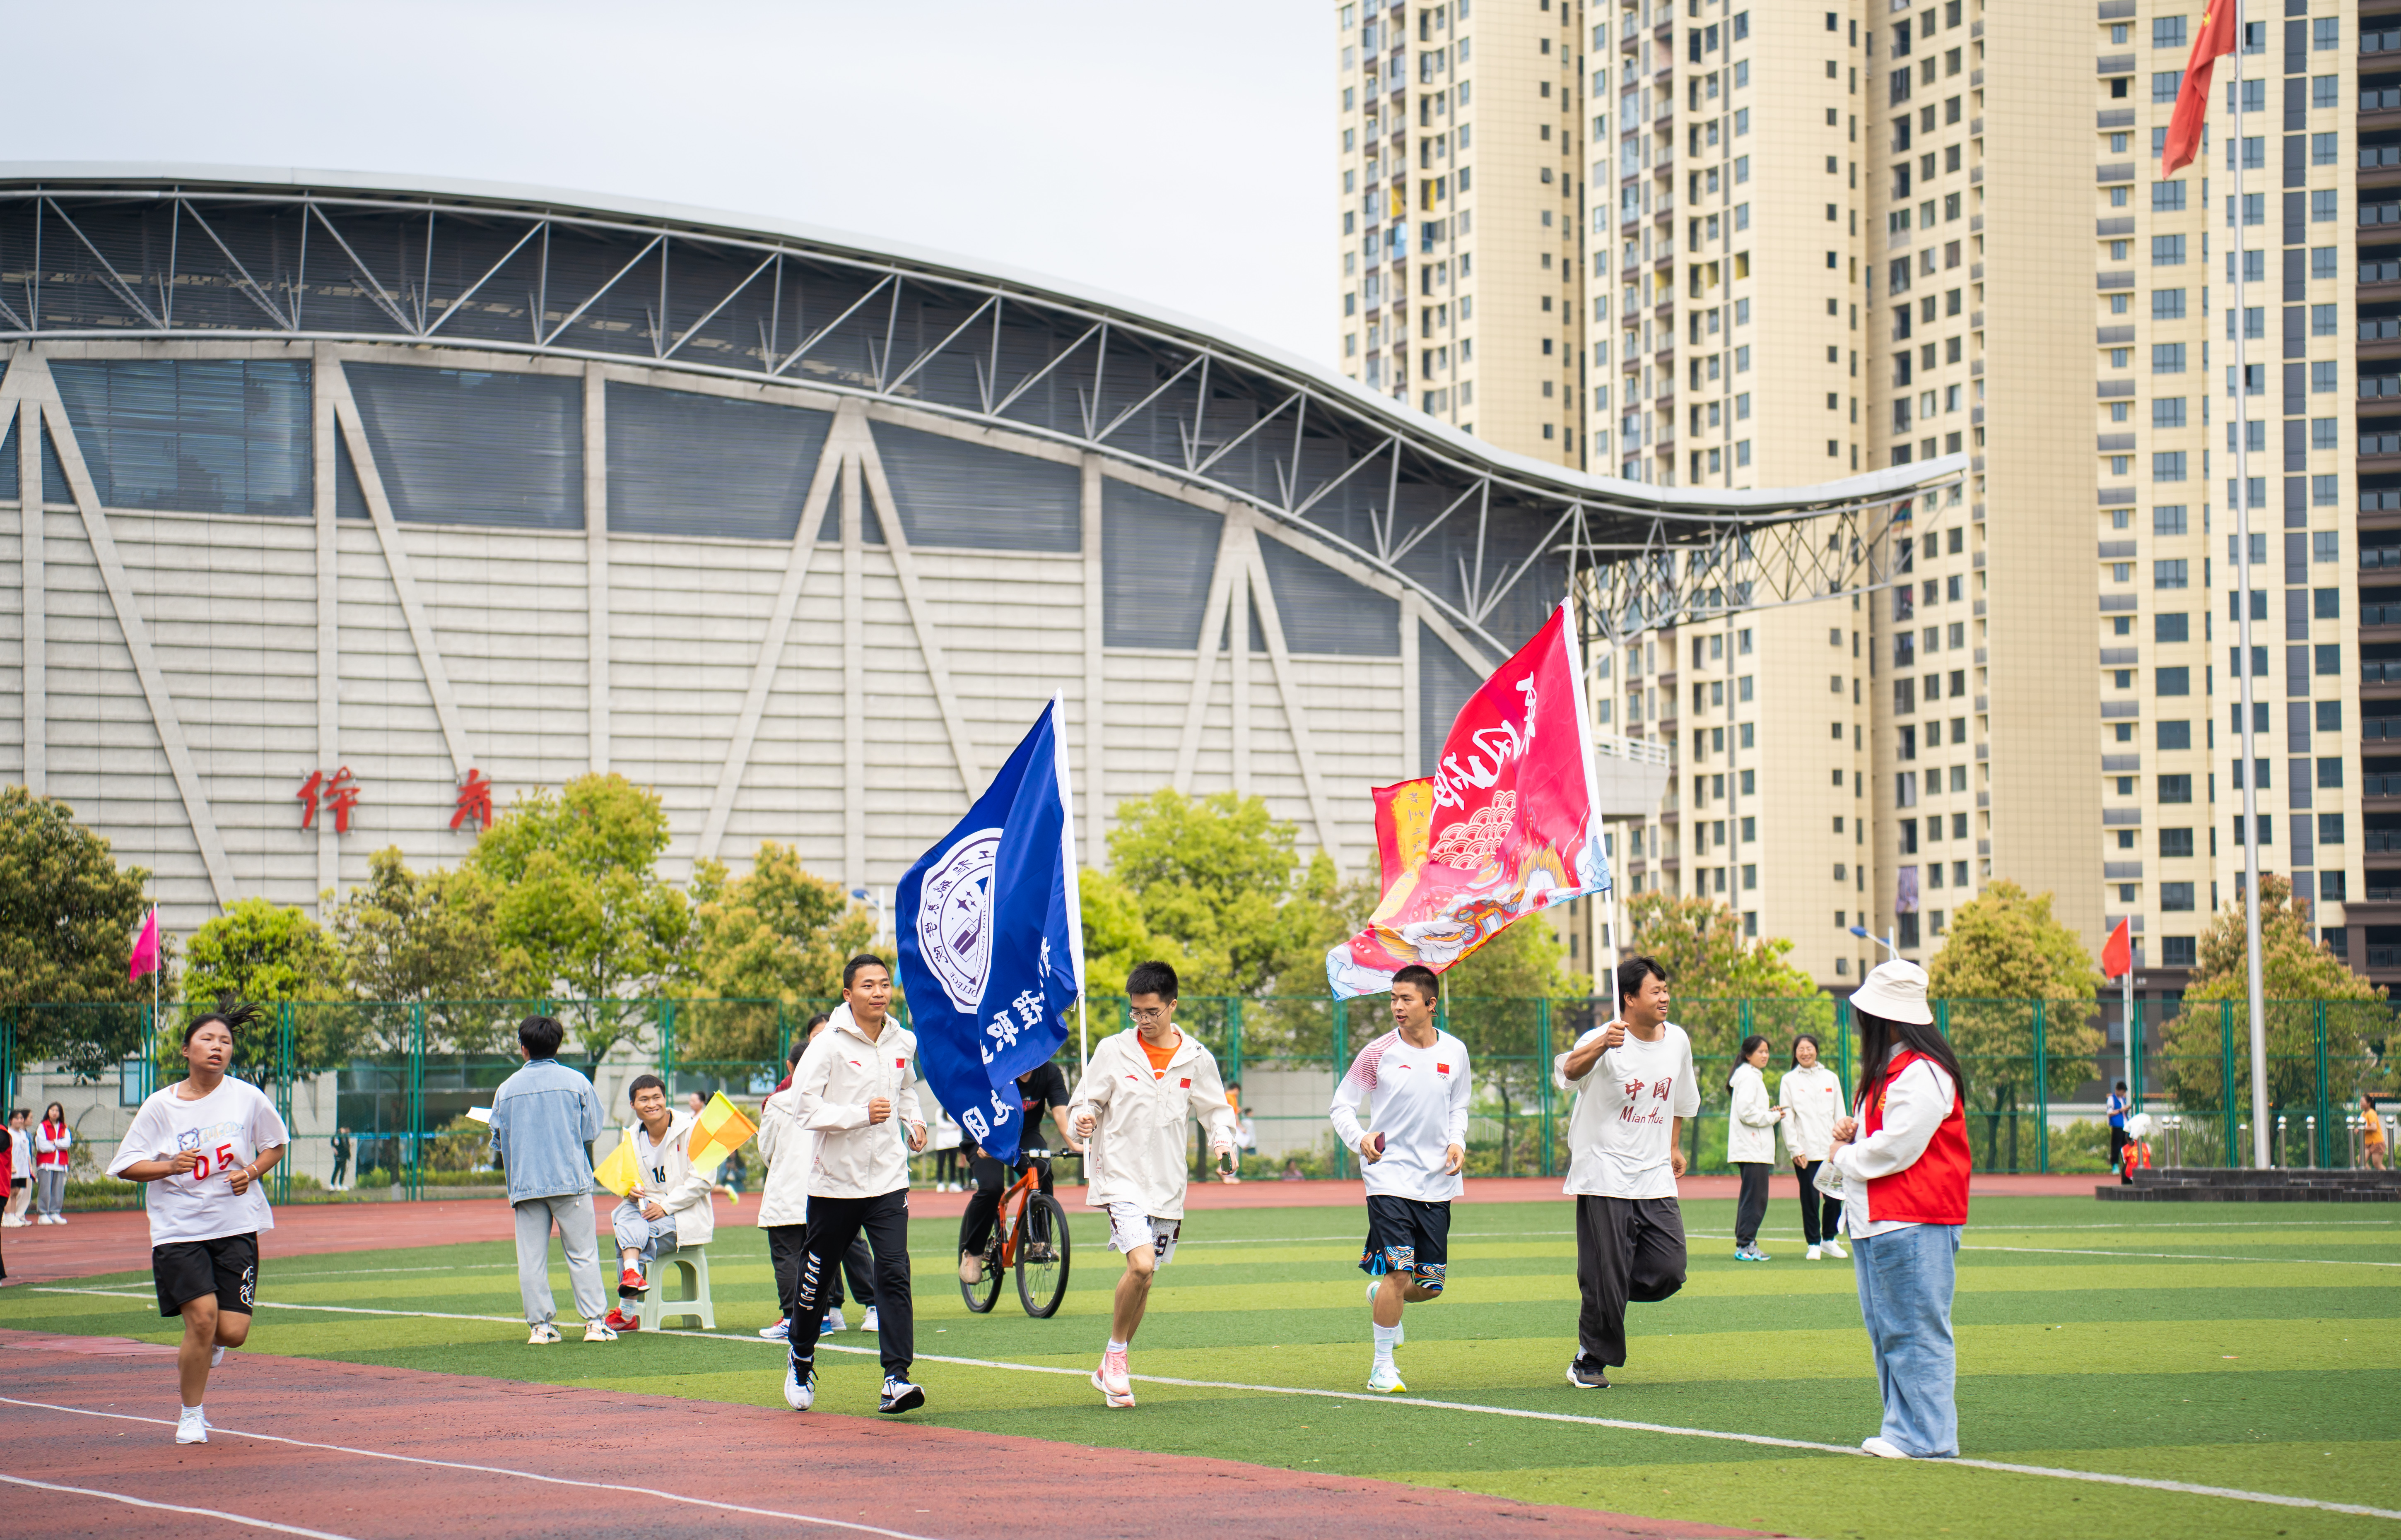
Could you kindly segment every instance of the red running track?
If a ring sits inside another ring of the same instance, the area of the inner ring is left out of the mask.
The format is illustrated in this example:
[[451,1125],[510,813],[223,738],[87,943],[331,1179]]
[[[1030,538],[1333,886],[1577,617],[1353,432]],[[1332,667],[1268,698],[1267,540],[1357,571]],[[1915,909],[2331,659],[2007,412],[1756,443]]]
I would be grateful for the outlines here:
[[[421,1202],[294,1205],[277,1209],[277,1229],[261,1235],[263,1260],[324,1253],[514,1239],[509,1206],[495,1197]],[[46,1282],[103,1273],[146,1270],[150,1262],[146,1216],[137,1210],[74,1214],[63,1227],[34,1226],[0,1232],[9,1282]],[[1289,1207],[1359,1207],[1363,1191],[1355,1181],[1197,1183],[1188,1193],[1187,1209],[1194,1211]],[[2085,1175],[1979,1175],[1972,1179],[1972,1196],[2078,1196],[2090,1200],[2094,1178]],[[1550,1201],[1562,1197],[1559,1178],[1492,1178],[1468,1179],[1462,1205]],[[912,1213],[922,1218],[955,1218],[963,1212],[968,1195],[917,1190],[911,1194]],[[1682,1199],[1734,1199],[1738,1179],[1729,1175],[1686,1178],[1678,1184]],[[758,1197],[754,1193],[720,1210],[720,1225],[756,1222]],[[1081,1201],[1077,1189],[1061,1190],[1072,1211]],[[1774,1196],[1785,1199],[1792,1189],[1778,1176]]]
[[1280,1537],[1394,1532],[1432,1540],[1540,1535],[1563,1540],[1732,1536],[1755,1533],[1615,1515],[1402,1484],[868,1419],[240,1354],[217,1372],[209,1407],[219,1426],[204,1447],[172,1444],[173,1350],[130,1341],[0,1331],[0,1507],[45,1536],[108,1535],[111,1540],[229,1540],[283,1532],[348,1540],[707,1535],[709,1540],[870,1534],[989,1540],[1056,1540],[1060,1535]]

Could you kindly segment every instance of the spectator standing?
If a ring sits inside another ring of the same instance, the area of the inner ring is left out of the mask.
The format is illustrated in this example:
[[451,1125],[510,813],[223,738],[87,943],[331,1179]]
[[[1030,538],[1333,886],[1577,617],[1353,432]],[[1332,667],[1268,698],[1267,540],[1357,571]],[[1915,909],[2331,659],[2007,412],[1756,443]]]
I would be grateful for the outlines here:
[[2109,1164],[2112,1171],[2120,1175],[2122,1180],[2131,1180],[2125,1177],[2122,1158],[2124,1148],[2128,1141],[2126,1124],[2130,1105],[2127,1082],[2119,1080],[2106,1100],[2107,1122],[2109,1130]]
[[1806,1260],[1817,1261],[1825,1255],[1843,1260],[1847,1254],[1836,1239],[1841,1200],[1819,1191],[1815,1181],[1830,1150],[1833,1125],[1843,1111],[1841,1078],[1820,1061],[1816,1037],[1804,1033],[1795,1038],[1790,1065],[1779,1083],[1778,1096],[1787,1112],[1784,1130],[1788,1153],[1798,1175]]
[[64,1191],[69,1170],[73,1133],[65,1120],[62,1104],[54,1101],[46,1108],[42,1119],[33,1137],[39,1212],[36,1223],[60,1226],[67,1222],[62,1211]]
[[0,1216],[0,1222],[11,1227],[22,1227],[28,1223],[25,1215],[31,1203],[34,1181],[34,1159],[29,1110],[19,1107],[9,1115],[8,1137],[11,1148],[11,1168],[4,1216]]
[[1860,1051],[1860,1085],[1854,1116],[1842,1117],[1833,1128],[1831,1162],[1843,1178],[1846,1226],[1857,1258],[1857,1286],[1878,1378],[1883,1411],[1881,1431],[1860,1445],[1869,1453],[1888,1458],[1955,1457],[1959,1452],[1955,1399],[1955,1348],[1951,1316],[1957,1254],[1968,1214],[1970,1156],[1964,1114],[1966,1080],[1955,1052],[1935,1026],[1926,1000],[1927,974],[1914,963],[1895,960],[1877,966],[1850,999]]
[[490,1121],[492,1149],[503,1164],[514,1217],[521,1295],[532,1346],[562,1341],[555,1326],[556,1302],[549,1280],[549,1237],[555,1224],[567,1263],[577,1311],[586,1323],[585,1342],[613,1342],[618,1334],[603,1321],[607,1304],[598,1260],[592,1202],[593,1170],[589,1146],[603,1129],[600,1101],[589,1079],[556,1059],[565,1030],[555,1018],[535,1015],[521,1021],[518,1039],[527,1064],[504,1082],[495,1094]]
[[2361,1119],[2365,1162],[2370,1169],[2383,1170],[2390,1169],[2387,1135],[2373,1095],[2363,1093],[2361,1098]]
[[1735,1222],[1735,1261],[1762,1262],[1771,1259],[1757,1248],[1757,1233],[1768,1208],[1770,1178],[1775,1159],[1776,1128],[1783,1109],[1773,1105],[1763,1081],[1763,1070],[1770,1057],[1770,1045],[1765,1037],[1754,1034],[1743,1040],[1735,1070],[1729,1079],[1728,1160],[1739,1175],[1740,1181]]
[[934,1174],[935,1192],[941,1192],[961,1190],[962,1130],[938,1103],[932,1110],[931,1141],[935,1152]]
[[352,1151],[352,1143],[348,1127],[337,1127],[331,1140],[333,1154],[333,1165],[329,1187],[335,1191],[342,1191],[347,1187]]

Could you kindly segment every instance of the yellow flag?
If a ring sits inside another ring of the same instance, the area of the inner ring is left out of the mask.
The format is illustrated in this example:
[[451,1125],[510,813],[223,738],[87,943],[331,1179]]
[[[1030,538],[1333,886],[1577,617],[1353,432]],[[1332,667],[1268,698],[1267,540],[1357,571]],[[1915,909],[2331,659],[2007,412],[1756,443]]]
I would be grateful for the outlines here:
[[693,1168],[713,1173],[725,1158],[757,1134],[756,1124],[734,1105],[720,1091],[707,1104],[696,1119],[687,1148]]
[[634,1147],[632,1129],[625,1129],[622,1142],[596,1167],[595,1174],[601,1185],[621,1197],[624,1197],[639,1179],[639,1168]]

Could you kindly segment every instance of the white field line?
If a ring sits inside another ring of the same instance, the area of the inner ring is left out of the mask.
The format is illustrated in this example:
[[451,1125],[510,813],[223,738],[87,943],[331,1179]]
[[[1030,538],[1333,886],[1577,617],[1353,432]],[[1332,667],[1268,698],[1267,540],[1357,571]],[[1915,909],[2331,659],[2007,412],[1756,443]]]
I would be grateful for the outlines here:
[[[1870,1458],[1863,1450],[1846,1446],[1776,1437],[1409,1397],[1135,1374],[1133,1380],[1165,1385],[1419,1408],[1632,1431]],[[2071,1469],[1960,1458],[1922,1463],[2175,1492],[2401,1520],[2401,1511],[2281,1494]],[[920,1354],[917,1360],[1013,1372],[1087,1378],[1089,1370],[953,1356]],[[391,1316],[491,1321],[518,1325],[515,1317],[321,1305],[296,1305],[261,1300],[261,1306]],[[653,1335],[698,1338],[783,1349],[784,1345],[749,1335],[686,1330],[664,1330]],[[831,1351],[872,1356],[877,1349],[838,1345],[820,1339],[820,1345]],[[107,1294],[120,1291],[37,1288],[40,1292]],[[123,1293],[119,1297],[148,1298],[142,1294]],[[0,1404],[9,1404],[12,1398],[0,1396]],[[462,1466],[454,1468],[488,1469],[496,1467]],[[613,1490],[648,1492],[631,1487]]]
[[0,1482],[48,1492],[103,1499],[133,1507],[214,1519],[224,1521],[315,1540],[352,1540],[348,1536],[205,1507],[161,1503],[95,1489],[61,1484],[0,1473]]
[[[630,1484],[583,1480],[507,1467],[428,1458],[295,1438],[211,1424],[213,1433],[300,1448],[450,1470],[514,1478],[546,1484],[647,1497],[662,1501],[902,1540],[933,1540],[928,1536],[868,1524],[748,1506]],[[175,1425],[168,1420],[117,1413],[0,1396],[0,1404],[165,1427]],[[350,1540],[346,1537],[244,1518],[239,1521],[323,1540]],[[177,1511],[232,1519],[236,1517],[199,1508],[172,1508]],[[117,1500],[149,1507],[169,1506],[119,1496]],[[79,1492],[85,1489],[52,1487],[54,1491]],[[96,1491],[89,1495],[111,1497],[117,1495]],[[45,1487],[47,1483],[26,1481],[21,1484]]]
[[[2350,1265],[2380,1268],[2401,1268],[2401,1262],[2349,1259],[2320,1259],[2216,1254],[2194,1254],[1965,1244],[1961,1250],[2032,1254],[2122,1258],[2147,1260],[2188,1260],[2270,1264]],[[1688,1239],[1733,1240],[1732,1233],[1686,1232]]]

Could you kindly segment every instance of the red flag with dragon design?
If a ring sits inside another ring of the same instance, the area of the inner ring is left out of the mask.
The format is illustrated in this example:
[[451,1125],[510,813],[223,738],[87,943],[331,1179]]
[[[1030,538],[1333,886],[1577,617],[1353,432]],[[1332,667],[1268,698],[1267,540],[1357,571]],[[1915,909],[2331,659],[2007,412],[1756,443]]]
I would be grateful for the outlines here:
[[1410,962],[1446,971],[1519,918],[1609,888],[1611,876],[1602,848],[1591,733],[1579,654],[1564,604],[1531,639],[1470,697],[1448,730],[1434,775],[1377,789],[1374,794],[1384,893],[1365,929],[1328,953],[1328,978],[1335,995],[1345,998],[1389,990],[1393,974]]

